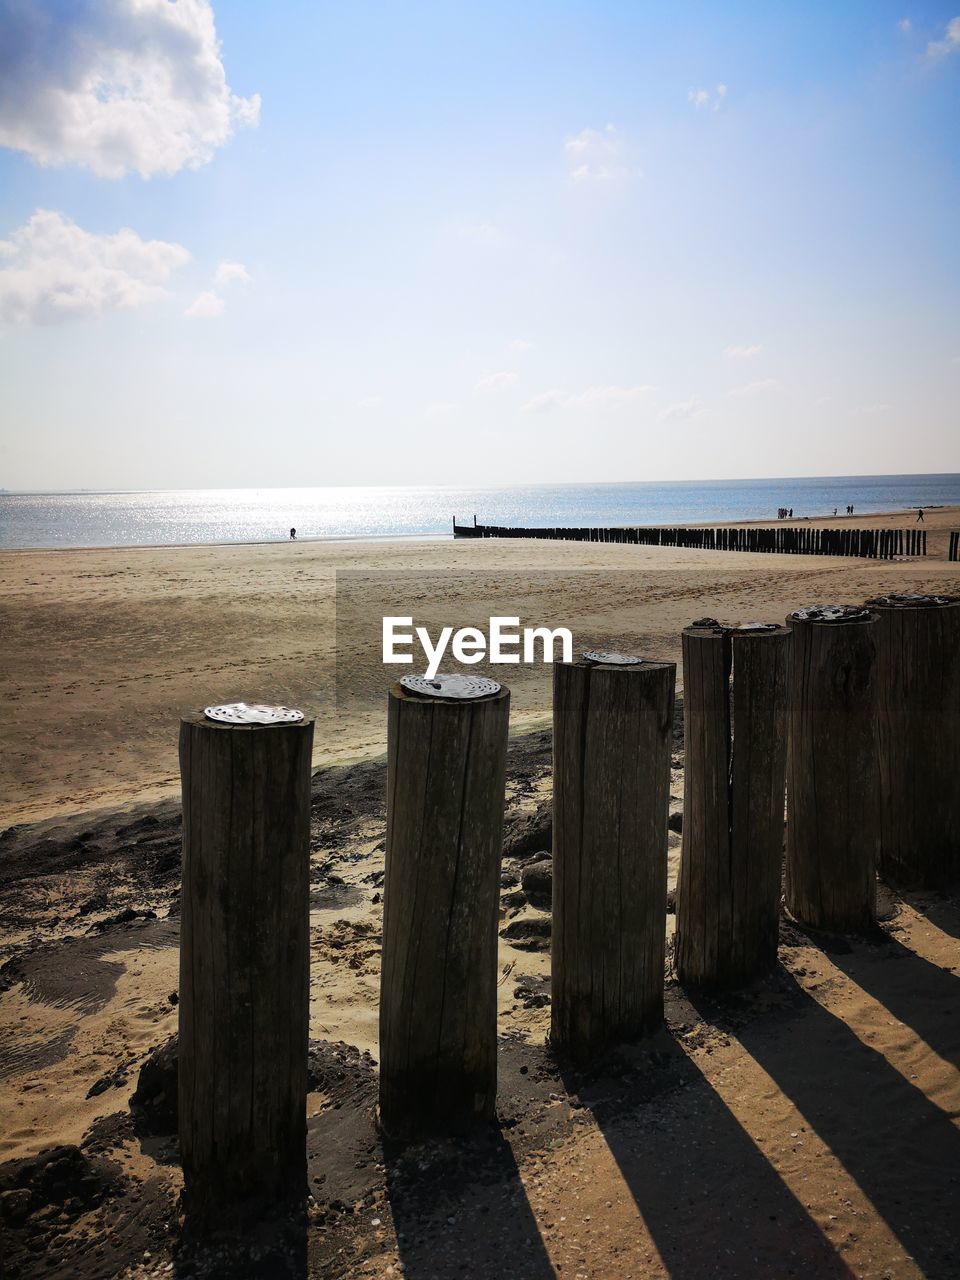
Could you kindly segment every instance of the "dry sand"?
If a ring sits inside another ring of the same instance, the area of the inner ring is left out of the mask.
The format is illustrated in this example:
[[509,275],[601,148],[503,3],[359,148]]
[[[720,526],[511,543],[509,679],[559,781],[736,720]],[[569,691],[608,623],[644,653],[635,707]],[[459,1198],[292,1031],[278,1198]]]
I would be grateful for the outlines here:
[[[4,629],[3,815],[14,827],[0,836],[0,1160],[27,1159],[56,1143],[74,1144],[88,1191],[64,1195],[36,1172],[28,1217],[7,1197],[6,1276],[170,1275],[179,1175],[172,1137],[127,1109],[144,1057],[176,1030],[179,850],[175,793],[178,712],[236,696],[305,705],[320,713],[317,763],[376,757],[383,747],[383,687],[378,618],[391,600],[423,620],[485,621],[492,611],[572,626],[576,640],[677,658],[679,629],[696,617],[776,619],[813,600],[857,601],[883,590],[960,590],[960,566],[936,557],[958,512],[928,512],[932,555],[925,561],[891,563],[537,542],[333,544],[9,554],[0,557]],[[548,907],[518,890],[521,865],[550,840],[536,807],[550,798],[549,734],[542,729],[518,736],[511,750],[502,920],[500,1010],[502,1076],[499,1130],[472,1145],[437,1144],[404,1157],[382,1150],[371,1124],[374,1070],[357,1052],[317,1048],[345,1065],[321,1074],[309,1097],[312,1203],[306,1232],[289,1239],[300,1275],[590,1280],[722,1277],[954,1278],[960,1271],[956,1208],[960,1187],[960,953],[960,904],[951,895],[885,896],[883,927],[867,941],[813,938],[784,924],[778,972],[734,999],[694,1004],[668,979],[668,1031],[591,1079],[561,1075],[543,1045],[549,1021]],[[311,1037],[345,1043],[375,1056],[383,859],[383,765],[376,758],[319,772],[313,802]],[[512,672],[518,730],[535,730],[549,715],[548,677]],[[677,738],[671,808],[682,806],[682,742]],[[341,578],[341,643],[333,642],[337,570]],[[675,879],[679,839],[671,834],[670,873]],[[0,1166],[0,1199],[12,1175]]]
[[[20,822],[166,794],[177,787],[177,727],[180,711],[239,698],[303,706],[323,716],[316,740],[316,763],[381,752],[385,744],[384,690],[401,669],[381,666],[381,614],[413,614],[418,622],[485,626],[491,613],[519,615],[524,623],[567,624],[577,644],[621,644],[653,657],[678,659],[680,629],[705,613],[727,620],[781,620],[790,609],[817,601],[856,601],[885,590],[960,590],[960,565],[944,561],[948,528],[960,525],[956,508],[929,511],[930,555],[924,560],[891,562],[538,541],[315,543],[220,547],[0,553],[3,650],[0,692],[5,713],[0,732],[0,822]],[[510,671],[515,727],[548,721],[550,676],[535,668]],[[857,527],[911,525],[915,515],[853,519]],[[338,573],[347,604],[338,634],[336,615]]]

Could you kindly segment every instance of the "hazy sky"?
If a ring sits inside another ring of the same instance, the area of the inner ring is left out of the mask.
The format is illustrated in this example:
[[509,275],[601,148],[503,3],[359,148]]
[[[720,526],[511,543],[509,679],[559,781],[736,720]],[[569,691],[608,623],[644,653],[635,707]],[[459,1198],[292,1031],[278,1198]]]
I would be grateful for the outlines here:
[[0,487],[27,488],[516,482],[960,471],[960,5],[863,3],[395,3],[208,3],[204,0],[0,0]]

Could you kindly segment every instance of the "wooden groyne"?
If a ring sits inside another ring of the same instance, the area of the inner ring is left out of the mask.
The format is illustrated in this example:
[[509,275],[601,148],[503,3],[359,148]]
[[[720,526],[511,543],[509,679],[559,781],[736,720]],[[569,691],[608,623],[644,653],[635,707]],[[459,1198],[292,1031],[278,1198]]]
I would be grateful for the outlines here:
[[[785,622],[729,626],[705,617],[684,630],[684,798],[674,957],[677,976],[689,988],[736,988],[776,965],[782,897],[791,920],[816,932],[872,935],[877,923],[877,871],[894,883],[947,889],[959,876],[960,805],[954,780],[960,741],[960,600],[915,594],[879,596],[861,605],[816,605],[792,611]],[[283,1206],[301,1211],[306,1195],[306,1111],[309,1008],[310,770],[313,723],[299,711],[240,703],[183,718],[180,747],[183,808],[179,1112],[185,1230],[241,1231]],[[498,933],[510,691],[493,680],[454,674],[405,678],[387,694],[387,817],[380,999],[379,1125],[386,1140],[402,1144],[457,1135],[496,1116],[498,999]],[[557,1056],[588,1070],[609,1051],[653,1033],[662,1022],[666,950],[667,870],[675,664],[609,651],[592,651],[554,668],[550,1044]],[[778,534],[777,530],[602,531]],[[922,530],[897,530],[898,542],[924,541]]]
[[183,808],[183,842],[179,1004],[179,1138],[184,1179],[183,1204],[190,1229],[233,1231],[277,1206],[301,1204],[307,1190],[306,1118],[309,987],[310,782],[314,722],[224,724],[194,713],[181,720],[180,750]]
[[[905,556],[925,556],[927,552],[926,529],[872,529],[781,526],[767,527],[510,527],[475,524],[462,526],[453,518],[454,538],[530,538],[587,542],[603,542],[633,545],[678,547],[710,550],[856,557],[889,560]],[[960,536],[951,534],[951,558],[956,560]]]
[[676,669],[674,663],[652,662],[623,666],[581,661],[554,667],[554,759],[553,902],[551,950],[552,1044],[581,1065],[591,1062],[616,1043],[635,1040],[662,1023],[667,875],[667,843],[671,740]]
[[776,962],[781,891],[790,648],[792,636],[788,627],[760,624],[745,629],[726,627],[709,618],[700,620],[682,632],[684,684],[684,800],[681,855],[677,894],[675,966],[681,982],[694,987],[735,987],[770,970]]
[[792,917],[805,926],[839,933],[869,930],[876,920],[876,874],[880,842],[880,783],[877,705],[877,614],[854,606],[817,606],[791,613],[786,621],[792,630],[792,696],[788,699],[787,830],[785,868],[785,904]]
[[948,561],[956,561],[960,560],[960,530],[950,530],[949,536]]

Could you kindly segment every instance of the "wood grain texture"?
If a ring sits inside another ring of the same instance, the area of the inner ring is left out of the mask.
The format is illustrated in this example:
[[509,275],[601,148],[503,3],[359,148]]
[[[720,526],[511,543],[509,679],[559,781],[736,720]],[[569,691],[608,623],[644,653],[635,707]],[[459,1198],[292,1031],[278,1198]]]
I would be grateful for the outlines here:
[[181,721],[180,756],[183,803],[183,863],[179,1023],[179,1123],[186,1217],[195,1225],[233,1229],[275,1205],[299,1202],[306,1194],[306,1103],[309,973],[309,809],[313,721],[273,726],[225,726],[195,715]]
[[910,607],[870,606],[877,615],[881,801],[880,870],[884,878],[902,887],[943,888],[960,879],[960,629],[960,602],[942,606]]
[[847,931],[869,930],[876,920],[876,873],[880,841],[880,789],[877,705],[877,618],[873,613],[863,620],[832,624],[786,619],[792,630],[792,689],[789,718],[785,900],[788,910],[799,921],[815,928]]
[[584,1064],[614,1044],[636,1039],[661,1024],[663,1010],[669,772],[676,667],[670,662],[631,667],[558,664],[554,670],[554,821],[553,830],[552,1041],[558,1049]]
[[380,1124],[387,1136],[402,1140],[455,1133],[493,1115],[496,1096],[496,996],[499,892],[510,696],[506,687],[489,699],[457,702],[415,697],[397,685],[388,694],[388,801],[380,1014]]
[[[676,968],[682,982],[705,988],[732,987],[769,970],[776,961],[783,852],[789,633],[785,627],[772,632],[728,632],[692,627],[683,631],[685,762],[683,837],[677,898]],[[732,700],[728,679],[733,672]]]

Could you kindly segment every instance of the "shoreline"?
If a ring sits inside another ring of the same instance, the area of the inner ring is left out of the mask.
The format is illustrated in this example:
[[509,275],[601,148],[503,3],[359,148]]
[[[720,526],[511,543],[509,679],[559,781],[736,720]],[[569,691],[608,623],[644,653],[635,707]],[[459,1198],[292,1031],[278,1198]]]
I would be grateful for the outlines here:
[[[0,555],[87,553],[118,551],[178,551],[194,549],[268,547],[273,546],[359,544],[454,542],[453,533],[418,532],[414,533],[305,535],[292,539],[279,537],[271,539],[213,542],[137,543],[117,543],[59,546],[0,546]],[[808,515],[782,519],[759,517],[740,519],[682,519],[667,521],[608,525],[598,527],[621,528],[673,528],[795,527],[828,522],[860,522],[884,519],[896,520],[915,514],[918,508],[914,506],[876,512],[855,513],[851,515]],[[932,504],[923,508],[925,513],[955,512],[960,525],[960,504]]]
[[[320,715],[313,765],[373,757],[385,748],[383,699],[397,671],[382,664],[382,615],[410,613],[435,636],[443,625],[488,627],[491,613],[519,615],[523,625],[568,626],[577,648],[619,648],[679,664],[681,629],[699,616],[780,622],[794,607],[825,601],[854,601],[894,590],[960,594],[960,565],[944,559],[954,508],[930,512],[928,557],[890,561],[531,539],[408,539],[215,546],[0,552],[0,590],[5,622],[5,659],[0,677],[5,716],[0,729],[0,824],[25,823],[168,795],[178,787],[177,730],[180,713],[216,702],[243,700],[296,706]],[[509,671],[513,727],[546,719],[551,705],[550,668],[520,666]],[[501,667],[477,673],[504,677]]]

